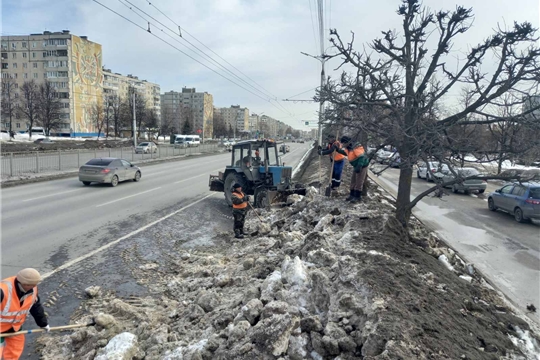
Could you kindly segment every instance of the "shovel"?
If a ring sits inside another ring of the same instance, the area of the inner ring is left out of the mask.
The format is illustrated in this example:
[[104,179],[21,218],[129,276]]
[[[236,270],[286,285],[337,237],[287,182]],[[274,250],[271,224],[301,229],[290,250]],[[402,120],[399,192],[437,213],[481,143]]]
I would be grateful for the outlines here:
[[[53,327],[50,328],[50,331],[61,331],[68,330],[85,327],[95,326],[96,324],[94,320],[92,320],[92,322],[88,324],[79,324],[63,326]],[[4,338],[9,337],[20,335],[27,334],[42,332],[46,332],[47,330],[43,328],[38,328],[40,329],[36,329],[24,330],[12,333],[6,333],[0,334],[0,338]]]
[[[325,190],[325,195],[326,197],[330,197],[331,193],[331,187],[333,174],[333,170],[335,159],[335,150],[332,154],[332,164],[330,174],[329,184]],[[338,141],[339,135],[339,129],[336,134],[336,141]]]

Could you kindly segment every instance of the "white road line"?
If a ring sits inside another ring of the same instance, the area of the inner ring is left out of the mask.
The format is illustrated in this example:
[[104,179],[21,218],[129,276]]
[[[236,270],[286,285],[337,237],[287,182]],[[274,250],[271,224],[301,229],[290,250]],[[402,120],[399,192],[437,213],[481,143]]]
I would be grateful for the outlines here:
[[39,197],[28,199],[22,200],[22,202],[26,202],[41,199],[56,196],[61,195],[78,191],[80,191],[83,189],[75,189],[77,190],[72,190],[64,192],[52,194],[47,195]]
[[67,262],[50,272],[42,275],[42,279],[46,279],[54,274],[71,266],[96,254],[111,247],[116,244],[141,232],[171,217],[181,212],[206,199],[216,194],[212,193],[177,210],[140,228],[117,239],[107,244],[84,255],[75,259],[71,260]]
[[147,193],[153,191],[160,189],[162,187],[158,187],[146,191],[131,195],[118,199],[105,203],[98,205],[95,207],[100,207],[114,203],[120,201],[130,198]]
[[[173,183],[174,184],[182,183],[183,182],[197,178],[203,176],[208,176],[209,178],[209,174],[202,174],[195,176],[178,181]],[[211,171],[212,173],[223,170],[223,168],[218,168],[220,169],[212,170]]]

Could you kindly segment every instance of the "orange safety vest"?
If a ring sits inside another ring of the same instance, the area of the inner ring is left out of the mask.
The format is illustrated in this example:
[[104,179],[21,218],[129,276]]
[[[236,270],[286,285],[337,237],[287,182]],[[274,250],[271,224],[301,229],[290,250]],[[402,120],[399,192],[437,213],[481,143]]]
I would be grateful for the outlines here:
[[344,151],[346,151],[349,162],[353,162],[365,153],[363,146],[359,145],[360,146],[356,146],[352,151],[346,150]]
[[[244,202],[240,204],[234,204],[232,205],[234,209],[243,209],[247,207],[248,206],[247,202]],[[245,195],[242,193],[232,192],[232,196],[235,196],[239,198],[243,199]]]
[[[34,287],[32,294],[26,294],[22,299],[18,299],[15,282],[16,276],[4,279],[0,284],[0,289],[2,289],[4,296],[0,306],[0,332],[2,333],[6,332],[12,328],[16,331],[18,331],[24,323],[31,308],[37,300],[37,287]],[[22,305],[20,304],[22,300]]]
[[[345,157],[346,156],[336,151],[333,152],[334,161],[337,162],[342,161]],[[337,141],[332,144],[327,145],[329,150],[335,143],[338,147],[341,147],[341,144]]]

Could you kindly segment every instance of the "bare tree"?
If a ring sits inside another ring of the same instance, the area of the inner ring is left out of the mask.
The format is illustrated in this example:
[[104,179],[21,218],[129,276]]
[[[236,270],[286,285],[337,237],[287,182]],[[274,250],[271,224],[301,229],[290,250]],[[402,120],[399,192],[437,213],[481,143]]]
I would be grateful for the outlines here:
[[214,112],[213,119],[213,126],[214,136],[217,138],[227,136],[227,127],[224,118],[222,114],[217,112]]
[[[540,70],[540,49],[535,45],[536,31],[530,23],[515,24],[511,29],[497,29],[493,35],[479,44],[468,49],[463,60],[457,62],[450,54],[456,38],[465,35],[470,28],[473,20],[472,10],[459,6],[453,11],[442,11],[434,12],[422,6],[419,0],[403,0],[397,12],[402,18],[402,35],[391,30],[383,32],[383,38],[374,40],[368,48],[361,51],[354,50],[354,33],[351,42],[345,44],[336,30],[331,30],[331,39],[337,54],[328,57],[340,57],[344,65],[351,66],[355,70],[350,74],[344,73],[338,81],[332,81],[319,93],[325,100],[344,106],[353,106],[359,129],[371,133],[396,147],[401,157],[396,216],[403,226],[407,226],[413,206],[418,202],[418,198],[411,201],[411,182],[414,163],[419,159],[442,158],[446,155],[445,146],[448,142],[444,134],[447,129],[458,124],[474,125],[494,123],[500,119],[491,106],[506,93],[513,91],[524,94],[537,92]],[[449,114],[444,114],[440,109],[446,95],[461,86],[468,86],[471,102],[467,106]],[[480,66],[492,58],[496,62],[491,70]],[[437,37],[434,50],[430,53],[428,46],[432,41],[431,36]],[[468,119],[469,115],[481,116],[480,120]],[[529,113],[537,109],[528,109]]]
[[194,115],[193,110],[189,107],[183,107],[182,114],[183,123],[182,124],[182,134],[189,135],[191,135],[194,131]]
[[95,101],[91,106],[89,114],[93,125],[94,125],[97,131],[98,135],[98,140],[106,124],[105,111],[105,109],[103,103],[104,102],[99,101]]
[[159,131],[158,136],[163,136],[165,141],[165,135],[170,134],[173,128],[172,123],[173,125],[173,110],[169,107],[167,106],[162,108],[161,117],[161,123],[159,127]]
[[59,129],[63,121],[60,117],[62,105],[57,92],[52,82],[46,80],[45,82],[39,85],[38,96],[38,106],[39,110],[37,116],[37,122],[45,129],[46,136],[50,136],[51,130]]
[[39,111],[39,89],[37,85],[34,80],[29,81],[25,81],[21,87],[21,101],[20,105],[19,110],[23,117],[25,117],[27,121],[29,126],[28,131],[30,139],[32,135],[32,128],[37,118]]
[[153,109],[147,109],[146,112],[147,116],[146,116],[144,125],[147,130],[149,130],[146,132],[150,135],[158,134],[158,138],[160,132],[159,128],[160,124],[159,123],[159,119],[155,110]]
[[[136,136],[140,137],[141,129],[146,120],[148,114],[147,107],[147,102],[145,97],[134,86],[129,86],[128,91],[128,96],[125,102],[126,103],[130,118],[132,136],[134,136],[133,121],[133,107],[135,106],[136,123],[138,135]],[[135,96],[135,104],[133,99]]]
[[[106,103],[110,110],[110,118],[112,122],[112,126],[114,130],[114,136],[119,137],[121,125],[122,115],[122,104],[124,103],[122,98],[116,94],[108,94],[105,99]],[[109,125],[106,126],[109,127]]]
[[19,96],[17,83],[12,78],[2,79],[1,97],[2,101],[2,117],[9,119],[9,126],[10,138],[13,130],[13,117],[16,116],[16,112],[17,106],[19,102],[18,96]]

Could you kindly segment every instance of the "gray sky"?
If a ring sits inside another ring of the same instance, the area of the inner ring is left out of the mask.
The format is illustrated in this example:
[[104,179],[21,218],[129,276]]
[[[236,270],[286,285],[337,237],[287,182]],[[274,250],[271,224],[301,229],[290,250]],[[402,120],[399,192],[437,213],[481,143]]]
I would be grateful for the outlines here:
[[[268,93],[280,100],[308,90],[296,99],[310,99],[319,83],[320,62],[302,55],[300,51],[315,54],[318,50],[314,32],[316,28],[315,0],[151,0],[152,4],[207,46],[256,82],[255,87]],[[37,33],[45,30],[54,31],[66,29],[77,35],[87,35],[90,40],[103,44],[103,62],[106,67],[123,74],[133,74],[150,81],[160,84],[162,92],[180,89],[185,86],[212,93],[216,107],[238,104],[248,107],[251,112],[267,114],[303,130],[301,120],[316,120],[318,105],[314,103],[299,103],[281,102],[285,109],[268,101],[269,97],[250,89],[265,99],[260,98],[240,88],[90,0],[2,0],[2,35]],[[402,20],[396,13],[400,0],[325,0],[325,28],[335,28],[348,40],[351,31],[355,31],[357,47],[379,36],[382,30],[399,29]],[[454,51],[463,51],[490,35],[498,24],[510,26],[514,21],[528,21],[538,28],[540,15],[539,0],[444,0],[425,0],[424,4],[435,10],[444,9],[452,10],[459,4],[473,8],[476,17],[472,29],[455,42]],[[159,28],[151,26],[152,32],[215,69],[214,65],[196,55],[190,50],[191,46],[178,37],[172,39],[159,29],[165,27],[152,20]],[[118,0],[98,0],[147,29],[147,23]],[[175,30],[177,26],[144,0],[128,0],[167,26]],[[232,71],[236,71],[193,39],[184,33],[185,38],[211,55]],[[327,65],[327,73],[335,77],[339,74],[331,70],[340,64],[335,59]],[[222,70],[217,70],[241,85],[246,85]],[[325,39],[326,48],[331,45]],[[251,81],[240,74],[247,82]]]

